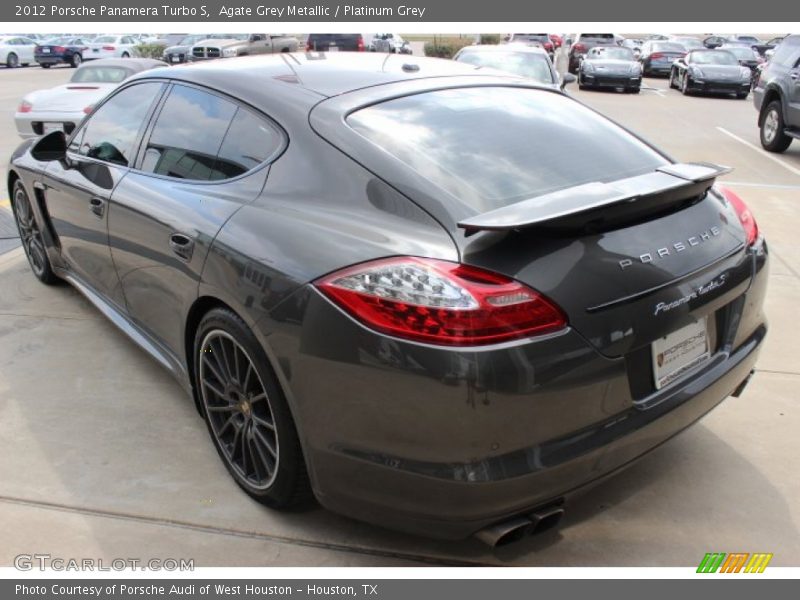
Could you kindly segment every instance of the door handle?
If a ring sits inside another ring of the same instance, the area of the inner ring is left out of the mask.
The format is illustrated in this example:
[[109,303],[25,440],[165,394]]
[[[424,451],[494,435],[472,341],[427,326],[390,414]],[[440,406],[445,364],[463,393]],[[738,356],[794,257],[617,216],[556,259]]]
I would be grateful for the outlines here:
[[90,200],[90,209],[95,215],[99,217],[103,217],[106,203],[104,199],[97,197],[92,197]]
[[194,246],[194,242],[191,238],[184,234],[177,232],[170,235],[169,244],[172,251],[179,257],[184,260],[189,261],[192,256]]

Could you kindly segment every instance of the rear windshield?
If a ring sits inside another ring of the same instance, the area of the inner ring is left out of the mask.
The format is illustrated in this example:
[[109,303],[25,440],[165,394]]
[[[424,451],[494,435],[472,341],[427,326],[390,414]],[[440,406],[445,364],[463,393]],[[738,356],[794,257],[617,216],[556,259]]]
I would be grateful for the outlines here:
[[615,40],[614,34],[605,34],[599,33],[597,34],[581,34],[580,37],[581,40],[589,39],[608,40]]
[[665,158],[634,137],[588,108],[557,92],[508,87],[476,87],[435,91],[394,99],[356,111],[346,121],[354,130],[478,212],[482,212],[569,187],[597,181],[606,182],[649,172],[666,163]]
[[126,69],[119,67],[100,67],[89,66],[76,70],[70,81],[73,83],[119,83],[128,77],[132,73]]
[[678,43],[673,43],[657,42],[652,44],[653,51],[658,52],[672,52],[685,53],[685,47]]
[[487,51],[474,51],[466,50],[457,56],[457,61],[466,63],[481,67],[497,69],[532,79],[540,83],[549,84],[556,84],[550,62],[546,55],[536,53],[495,50]]

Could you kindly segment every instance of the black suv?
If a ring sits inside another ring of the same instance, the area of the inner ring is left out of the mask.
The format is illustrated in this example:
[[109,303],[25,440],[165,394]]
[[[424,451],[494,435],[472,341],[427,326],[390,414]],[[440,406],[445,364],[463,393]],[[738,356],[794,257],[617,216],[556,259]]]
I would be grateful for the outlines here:
[[755,107],[759,111],[758,124],[760,128],[760,138],[762,146],[770,152],[783,152],[789,147],[793,138],[800,139],[800,35],[793,35],[785,38],[775,50],[773,57],[762,71],[753,94]]

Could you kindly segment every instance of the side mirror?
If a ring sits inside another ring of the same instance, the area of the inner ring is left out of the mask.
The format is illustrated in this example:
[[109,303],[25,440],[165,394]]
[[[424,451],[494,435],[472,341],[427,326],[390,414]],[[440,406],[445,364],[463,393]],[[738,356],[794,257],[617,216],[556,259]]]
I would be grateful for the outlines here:
[[571,73],[567,72],[562,76],[560,87],[562,90],[565,89],[566,85],[574,83],[577,79],[575,75]]
[[67,146],[65,133],[62,131],[54,131],[39,139],[31,148],[30,152],[32,157],[36,160],[45,162],[58,160],[62,161],[66,159],[66,154]]

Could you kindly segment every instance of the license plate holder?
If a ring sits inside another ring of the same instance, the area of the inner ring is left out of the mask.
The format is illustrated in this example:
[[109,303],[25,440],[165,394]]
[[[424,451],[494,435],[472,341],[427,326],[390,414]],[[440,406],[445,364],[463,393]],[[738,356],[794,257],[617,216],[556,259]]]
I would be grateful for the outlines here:
[[64,124],[56,122],[44,122],[43,125],[43,134],[45,135],[54,131],[64,131]]
[[654,341],[651,346],[652,362],[655,388],[659,390],[687,375],[709,358],[710,354],[710,346],[707,323],[707,319],[704,317],[666,335]]

